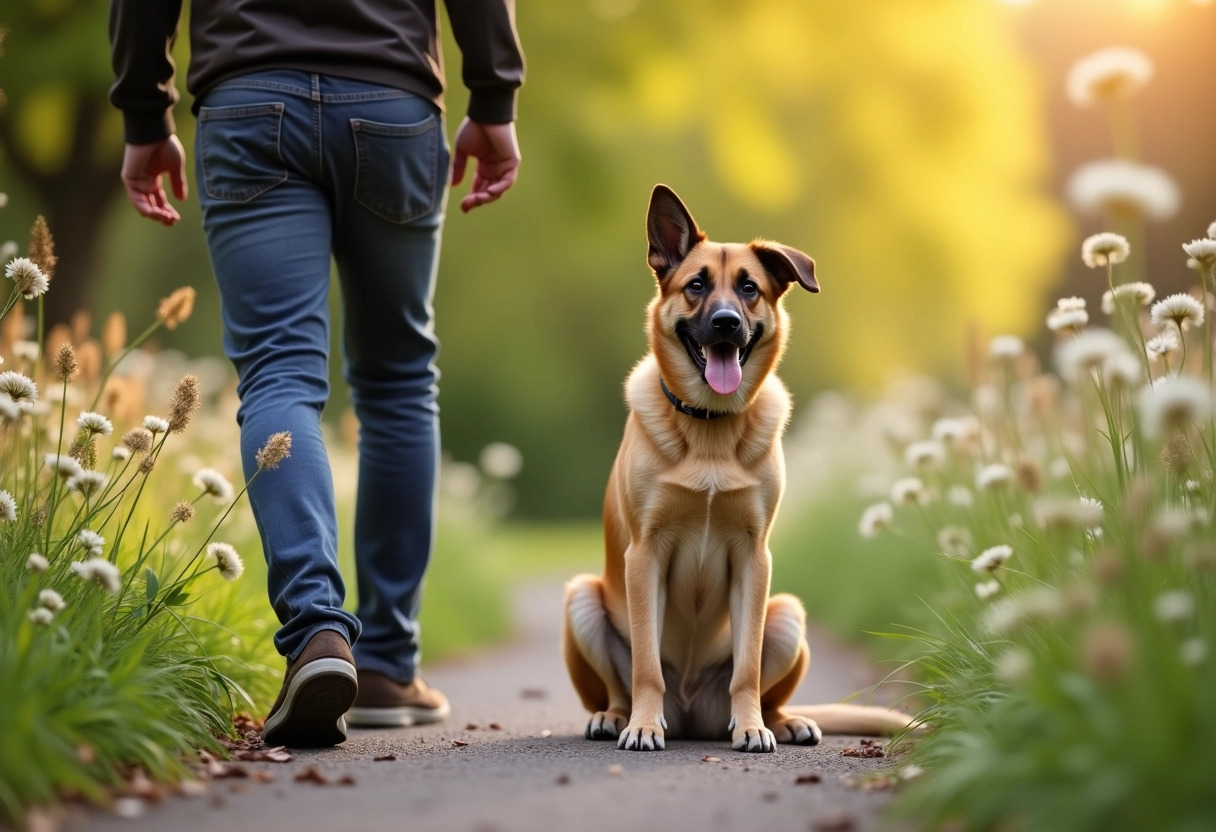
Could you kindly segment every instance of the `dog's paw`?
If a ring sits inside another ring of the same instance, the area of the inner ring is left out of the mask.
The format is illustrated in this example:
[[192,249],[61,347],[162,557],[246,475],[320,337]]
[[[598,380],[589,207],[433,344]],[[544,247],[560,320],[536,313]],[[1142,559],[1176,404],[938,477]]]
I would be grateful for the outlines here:
[[618,748],[623,750],[640,751],[664,750],[665,746],[664,734],[665,722],[661,714],[656,721],[648,723],[643,721],[631,721],[625,730],[620,733],[618,740]]
[[592,716],[585,730],[585,738],[591,740],[601,740],[616,739],[627,724],[628,718],[622,714],[612,711],[599,711]]
[[776,745],[776,740],[772,731],[765,727],[758,721],[740,721],[732,717],[729,729],[732,735],[732,749],[737,751],[754,752],[774,752]]
[[778,743],[783,743],[813,746],[819,744],[822,739],[822,733],[815,721],[799,716],[783,716],[766,723]]

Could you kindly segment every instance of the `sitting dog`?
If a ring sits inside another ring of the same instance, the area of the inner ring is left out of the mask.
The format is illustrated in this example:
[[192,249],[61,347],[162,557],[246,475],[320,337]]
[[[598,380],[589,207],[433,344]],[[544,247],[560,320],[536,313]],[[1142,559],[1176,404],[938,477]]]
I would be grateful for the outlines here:
[[795,248],[760,240],[745,245],[709,242],[675,192],[660,184],[652,192],[647,218],[648,260],[659,285],[646,317],[650,351],[625,382],[630,414],[608,484],[604,507],[606,562],[603,576],[579,575],[567,584],[562,651],[575,689],[592,716],[584,734],[590,739],[616,739],[621,750],[663,750],[666,738],[726,739],[739,751],[771,752],[778,742],[815,745],[824,732],[891,735],[909,724],[907,715],[883,708],[840,704],[795,708],[785,706],[810,664],[804,608],[791,594],[769,596],[771,565],[768,538],[785,483],[781,436],[790,415],[790,396],[773,372],[786,347],[788,320],[781,301],[791,286],[819,292],[813,260]]

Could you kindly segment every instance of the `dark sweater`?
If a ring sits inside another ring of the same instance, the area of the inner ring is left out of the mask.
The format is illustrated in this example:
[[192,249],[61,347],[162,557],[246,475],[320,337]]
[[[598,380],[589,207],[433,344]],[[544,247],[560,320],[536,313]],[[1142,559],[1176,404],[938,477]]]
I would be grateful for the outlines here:
[[[441,106],[444,87],[435,0],[193,0],[190,24],[191,57],[186,89],[196,98],[220,80],[261,69],[278,68],[323,73],[382,84],[424,96]],[[171,109],[178,99],[170,50],[176,36],[182,0],[110,0],[110,36],[116,81],[111,90],[111,102],[123,112],[125,141],[133,144],[154,143],[175,132]],[[514,0],[444,0],[463,62],[463,80],[470,93],[468,117],[481,123],[506,123],[514,120],[516,91],[524,79],[523,59],[514,28]]]

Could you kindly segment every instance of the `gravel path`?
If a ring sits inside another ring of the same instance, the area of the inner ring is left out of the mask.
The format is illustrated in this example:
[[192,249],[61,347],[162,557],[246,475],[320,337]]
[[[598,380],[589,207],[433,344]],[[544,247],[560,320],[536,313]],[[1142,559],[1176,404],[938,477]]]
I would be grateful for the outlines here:
[[[97,813],[78,818],[68,828],[90,832],[167,830],[195,832],[351,830],[355,832],[530,832],[573,829],[582,832],[670,829],[862,830],[878,828],[888,793],[848,787],[847,782],[883,768],[885,760],[841,756],[843,746],[859,744],[856,737],[829,737],[818,748],[780,746],[775,754],[742,754],[721,743],[669,741],[666,751],[651,753],[617,751],[614,743],[590,742],[581,738],[586,717],[568,682],[558,648],[562,585],[556,581],[531,586],[519,596],[519,637],[511,646],[426,669],[425,678],[448,695],[454,706],[451,720],[443,726],[392,730],[354,730],[344,746],[321,752],[295,752],[290,764],[244,763],[244,770],[268,770],[275,780],[263,784],[250,777],[212,781],[207,795],[188,799],[171,799],[132,819]],[[861,657],[814,630],[810,639],[815,660],[795,702],[837,701],[873,681],[874,671]],[[311,766],[331,782],[327,785],[294,779]],[[806,775],[818,775],[818,782],[795,782]]]

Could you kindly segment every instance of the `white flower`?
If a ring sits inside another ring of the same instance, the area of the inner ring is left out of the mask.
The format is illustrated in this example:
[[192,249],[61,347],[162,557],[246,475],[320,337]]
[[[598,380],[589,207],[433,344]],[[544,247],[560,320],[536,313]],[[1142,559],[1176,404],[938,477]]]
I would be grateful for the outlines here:
[[1135,358],[1130,352],[1120,352],[1107,359],[1102,368],[1103,377],[1108,384],[1116,387],[1129,388],[1138,385],[1142,378],[1140,361]]
[[42,626],[46,626],[52,623],[54,616],[53,612],[43,607],[39,607],[27,613],[29,620],[38,625]]
[[48,468],[57,473],[66,479],[74,476],[78,474],[83,470],[78,461],[74,458],[70,456],[63,456],[49,453],[44,455],[44,465]]
[[1101,526],[1104,515],[1104,508],[1101,502],[1093,498],[1085,497],[1078,498],[1066,497],[1045,497],[1036,501],[1033,508],[1036,521],[1042,527],[1061,526],[1072,526],[1091,531]]
[[40,355],[40,346],[37,342],[24,340],[18,340],[13,343],[12,348],[12,353],[14,357],[30,362],[37,361]]
[[93,470],[83,470],[68,479],[66,485],[69,490],[80,492],[85,497],[92,496],[104,488],[108,481],[108,477],[104,473]]
[[920,441],[908,445],[905,449],[905,461],[911,467],[935,467],[941,464],[945,457],[945,448],[941,443],[934,441]]
[[113,431],[113,426],[109,419],[98,413],[94,412],[84,412],[77,418],[77,423],[79,427],[87,431],[92,435],[110,435]]
[[994,580],[978,583],[974,586],[974,590],[977,596],[982,600],[986,600],[992,597],[1000,591],[1001,585],[998,581]]
[[869,539],[876,538],[893,520],[893,508],[888,502],[880,502],[867,507],[863,512],[859,524],[859,532],[862,537]]
[[1130,247],[1126,238],[1121,235],[1110,232],[1103,232],[1088,237],[1082,242],[1081,251],[1082,259],[1085,265],[1091,268],[1095,268],[1108,265],[1117,265],[1125,261],[1130,253]]
[[1187,590],[1179,589],[1161,593],[1154,601],[1154,613],[1159,620],[1166,623],[1176,623],[1184,621],[1192,617],[1195,611],[1195,601],[1193,595]]
[[978,425],[974,417],[952,418],[937,419],[932,426],[931,434],[934,439],[949,445],[954,445],[972,439],[978,435]]
[[113,448],[111,453],[112,459],[119,461],[125,461],[129,459],[131,455],[130,449],[123,445],[118,445]]
[[1123,160],[1103,160],[1084,165],[1073,174],[1067,185],[1068,198],[1082,213],[1095,214],[1129,209],[1139,215],[1155,220],[1169,220],[1177,211],[1180,204],[1179,188],[1169,175],[1157,168]]
[[11,522],[17,520],[17,505],[15,500],[8,490],[0,490],[0,520]]
[[202,489],[204,493],[215,498],[216,502],[227,503],[233,498],[233,486],[224,476],[214,469],[202,468],[197,471],[192,480],[193,484]]
[[965,528],[954,526],[945,526],[937,532],[937,541],[939,549],[946,554],[959,557],[967,553],[972,544],[972,534]]
[[61,595],[53,589],[42,589],[39,594],[39,605],[53,612],[59,612],[65,607],[65,603]]
[[1204,311],[1200,302],[1190,295],[1182,293],[1176,293],[1165,298],[1152,306],[1150,311],[1152,323],[1163,328],[1168,322],[1173,324],[1180,330],[1185,331],[1191,326],[1201,326],[1204,321]]
[[971,561],[971,568],[976,572],[994,571],[1004,564],[1013,554],[1012,546],[1001,544],[984,549],[978,556]]
[[891,489],[892,501],[898,505],[906,505],[910,504],[927,505],[930,501],[930,497],[922,481],[915,477],[906,477],[894,482]]
[[18,423],[22,418],[26,412],[24,408],[5,393],[0,392],[0,421],[7,425],[12,425]]
[[233,547],[229,544],[218,542],[213,542],[207,546],[208,554],[215,559],[221,576],[228,581],[234,581],[240,577],[244,568],[243,562]]
[[1182,246],[1186,254],[1206,268],[1216,264],[1216,239],[1205,239],[1194,240]]
[[1084,309],[1076,310],[1068,310],[1054,309],[1047,315],[1046,322],[1048,329],[1054,332],[1067,331],[1078,331],[1086,326],[1089,320],[1088,314]]
[[947,501],[953,505],[966,508],[970,508],[974,502],[974,498],[970,489],[962,485],[952,485],[947,492]]
[[1174,332],[1167,330],[1150,339],[1146,343],[1146,354],[1150,359],[1155,361],[1180,350],[1181,346],[1179,341]]
[[1200,637],[1196,636],[1184,641],[1180,647],[1179,653],[1181,661],[1188,666],[1195,666],[1201,664],[1205,659],[1207,655],[1207,646],[1205,641]]
[[994,663],[994,674],[1004,682],[1012,684],[1019,684],[1027,678],[1033,669],[1033,660],[1031,654],[1023,648],[1013,648],[1000,655]]
[[1036,621],[1048,621],[1061,617],[1066,611],[1065,600],[1057,590],[1049,587],[1037,587],[993,603],[988,609],[984,621],[986,629],[995,634],[1009,634],[1029,623]]
[[990,490],[1010,484],[1013,480],[1014,476],[1012,469],[1008,466],[1000,463],[995,463],[983,467],[976,476],[976,487],[981,490]]
[[1058,298],[1056,309],[1063,311],[1074,311],[1085,310],[1087,306],[1085,299],[1073,296],[1074,297]]
[[1209,239],[1216,239],[1216,221],[1208,226],[1207,235]]
[[1184,508],[1167,506],[1162,508],[1154,517],[1152,523],[1153,530],[1165,540],[1174,540],[1186,536],[1196,524],[1197,518],[1192,512]]
[[92,557],[82,562],[73,562],[68,569],[83,580],[96,582],[104,588],[107,593],[114,594],[121,588],[121,574],[116,566],[103,558],[97,557]]
[[14,371],[0,372],[0,393],[5,393],[14,401],[20,403],[24,402],[33,403],[37,401],[37,387],[31,379]]
[[1083,332],[1059,345],[1055,352],[1055,361],[1061,376],[1069,382],[1076,384],[1090,377],[1093,371],[1098,370],[1114,356],[1127,351],[1124,340],[1110,330],[1095,328]]
[[1075,62],[1068,73],[1066,86],[1069,99],[1077,106],[1088,107],[1100,102],[1111,102],[1128,97],[1144,86],[1152,77],[1154,68],[1151,60],[1141,51],[1125,47],[1109,47],[1091,54]]
[[46,557],[41,554],[33,551],[28,557],[26,563],[27,570],[33,573],[45,573],[49,567],[49,562]]
[[101,555],[106,539],[91,530],[85,529],[78,534],[77,540],[81,547],[89,554],[95,557]]
[[923,775],[924,770],[921,766],[914,764],[906,764],[899,772],[900,779],[907,781],[915,779]]
[[9,240],[0,246],[0,262],[7,262],[16,257],[20,249],[19,245],[13,240]]
[[1157,382],[1141,394],[1139,406],[1143,428],[1148,437],[1160,437],[1168,429],[1184,427],[1192,422],[1205,422],[1212,411],[1212,390],[1201,381],[1188,377],[1172,377]]
[[479,460],[482,470],[490,477],[503,480],[511,479],[518,475],[523,465],[523,457],[519,450],[510,444],[494,441],[481,450]]
[[28,258],[18,257],[8,263],[5,270],[5,276],[14,281],[18,290],[24,298],[30,299],[36,298],[45,293],[49,287],[49,280],[37,264]]
[[989,350],[991,357],[998,360],[1011,361],[1021,356],[1025,349],[1023,340],[1019,336],[1009,335],[1000,335],[993,338],[990,343]]
[[1155,299],[1155,289],[1151,284],[1140,281],[1135,281],[1116,286],[1111,290],[1106,291],[1103,295],[1101,305],[1103,312],[1109,315],[1115,314],[1118,305],[1124,304],[1146,306]]
[[144,428],[153,434],[163,433],[167,432],[169,428],[169,421],[160,417],[150,415],[144,417],[143,424]]

